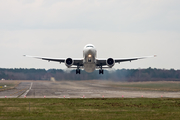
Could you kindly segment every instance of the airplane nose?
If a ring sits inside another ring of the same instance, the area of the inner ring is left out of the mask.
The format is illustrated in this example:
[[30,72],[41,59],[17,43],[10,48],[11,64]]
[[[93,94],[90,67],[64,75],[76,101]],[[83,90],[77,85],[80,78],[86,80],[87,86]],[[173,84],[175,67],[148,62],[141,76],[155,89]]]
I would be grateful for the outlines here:
[[95,53],[95,49],[90,48],[86,48],[84,51],[86,55],[90,55],[89,54],[93,55]]
[[91,57],[94,53],[92,49],[87,49],[86,52],[87,57],[89,55],[91,55]]
[[91,49],[89,49],[88,52],[89,54],[93,54],[93,50]]
[[89,49],[88,52],[91,52],[91,49]]

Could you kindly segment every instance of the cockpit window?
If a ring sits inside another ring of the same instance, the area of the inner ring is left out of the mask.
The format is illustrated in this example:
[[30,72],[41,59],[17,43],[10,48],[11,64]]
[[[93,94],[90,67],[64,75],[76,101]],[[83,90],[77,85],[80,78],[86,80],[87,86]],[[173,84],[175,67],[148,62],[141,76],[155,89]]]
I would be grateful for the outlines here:
[[88,47],[92,47],[93,49],[93,46],[86,46],[86,49]]

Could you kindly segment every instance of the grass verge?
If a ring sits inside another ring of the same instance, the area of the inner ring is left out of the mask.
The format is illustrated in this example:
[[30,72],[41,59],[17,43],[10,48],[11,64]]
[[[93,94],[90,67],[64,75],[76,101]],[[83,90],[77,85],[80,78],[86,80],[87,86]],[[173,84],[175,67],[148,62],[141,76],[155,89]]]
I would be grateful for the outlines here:
[[[13,81],[7,80],[9,81],[0,81],[0,91],[8,90],[13,89],[18,86],[20,82],[18,81]],[[6,85],[6,87],[3,86]]]
[[[117,120],[122,119],[129,119],[146,120],[144,119],[155,120],[153,119],[162,120],[167,119],[179,120],[180,116],[180,99],[168,98],[113,98],[105,99],[107,98],[91,99],[69,99],[47,98],[37,98],[39,99],[31,98],[18,98],[8,99],[2,98],[4,99],[0,99],[0,120],[5,119],[31,119],[35,120],[44,119],[59,119],[66,119],[70,120],[81,119],[93,120],[96,119],[100,120],[109,119]],[[28,106],[30,102],[30,107]]]
[[115,85],[114,84],[111,86],[116,87],[125,88],[137,90],[142,90],[142,91],[146,90],[151,91],[161,91],[172,92],[176,92],[180,91],[180,82],[167,82],[161,81],[163,82],[137,82],[123,83]]

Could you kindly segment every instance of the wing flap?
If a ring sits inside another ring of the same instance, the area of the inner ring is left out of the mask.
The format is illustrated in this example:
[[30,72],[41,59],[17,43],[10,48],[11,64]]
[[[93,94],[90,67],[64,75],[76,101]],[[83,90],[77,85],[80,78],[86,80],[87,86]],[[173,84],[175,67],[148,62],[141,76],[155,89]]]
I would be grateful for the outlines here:
[[[129,61],[131,62],[132,61],[142,59],[143,59],[151,57],[156,57],[156,55],[152,56],[139,57],[127,58],[114,58],[116,64],[117,63]],[[106,60],[108,59],[99,58],[101,59],[96,59],[96,65],[99,66],[105,66],[106,64]]]
[[[22,56],[28,57],[32,57],[33,58],[45,60],[50,61],[59,62],[62,63],[60,62],[65,63],[66,58],[54,58],[44,57],[34,56],[24,55]],[[73,65],[78,66],[83,66],[83,59],[77,58],[73,59],[74,61]]]
[[52,58],[44,57],[34,56],[24,55],[22,56],[28,57],[32,57],[33,58],[45,60],[50,61],[61,62],[65,62],[65,58]]
[[131,61],[129,62],[136,60],[148,58],[152,57],[156,57],[156,55],[152,56],[147,56],[141,57],[127,58],[118,58],[114,59],[115,61],[115,63],[126,62],[127,61]]

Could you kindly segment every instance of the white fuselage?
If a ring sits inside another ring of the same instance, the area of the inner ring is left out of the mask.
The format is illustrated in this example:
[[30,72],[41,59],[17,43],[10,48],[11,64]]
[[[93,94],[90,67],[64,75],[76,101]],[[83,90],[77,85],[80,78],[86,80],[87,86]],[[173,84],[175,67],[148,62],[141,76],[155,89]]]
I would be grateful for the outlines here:
[[93,72],[96,68],[96,62],[97,52],[95,47],[93,46],[95,45],[89,44],[85,46],[83,50],[83,55],[84,61],[83,59],[84,69],[85,71],[91,73],[89,72]]

